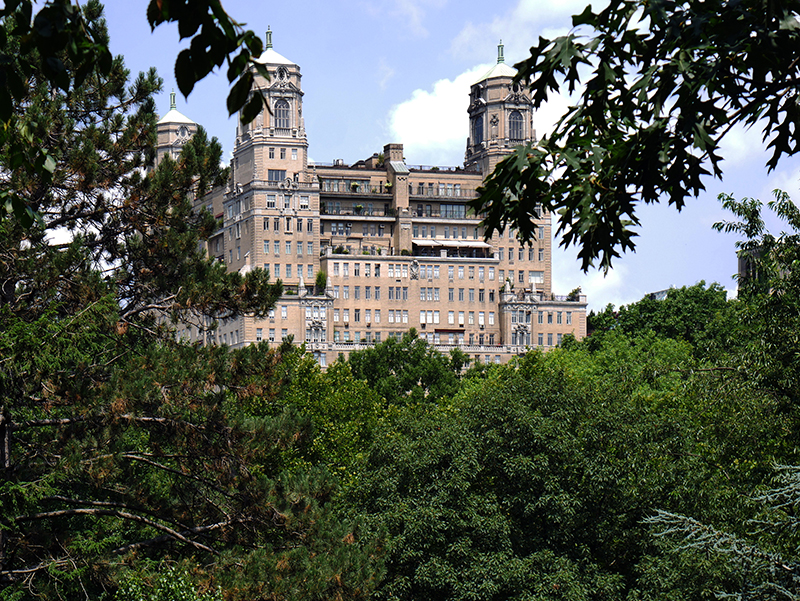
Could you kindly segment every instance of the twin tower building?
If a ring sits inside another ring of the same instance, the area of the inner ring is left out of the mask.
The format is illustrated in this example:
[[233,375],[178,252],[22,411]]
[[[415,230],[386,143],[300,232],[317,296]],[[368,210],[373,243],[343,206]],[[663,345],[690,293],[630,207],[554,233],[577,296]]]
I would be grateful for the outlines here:
[[[502,43],[495,66],[470,87],[469,131],[463,168],[407,165],[402,144],[389,143],[378,153],[352,164],[309,162],[300,67],[274,50],[268,31],[266,49],[259,60],[268,68],[270,80],[257,79],[272,109],[245,126],[238,123],[229,184],[196,201],[221,220],[221,229],[207,242],[207,251],[231,270],[246,271],[260,266],[285,285],[283,295],[265,320],[247,317],[219,322],[215,329],[199,324],[181,326],[178,334],[187,339],[238,347],[263,341],[277,344],[291,335],[296,344],[304,343],[323,367],[341,355],[402,335],[411,328],[441,352],[459,348],[476,361],[503,362],[534,347],[551,348],[569,334],[581,339],[586,333],[586,299],[584,295],[557,296],[552,292],[552,238],[550,214],[537,218],[538,236],[532,244],[522,245],[512,230],[485,240],[481,219],[466,206],[487,175],[515,146],[533,141],[532,103],[526,90],[513,82],[515,70],[504,63]],[[159,122],[158,155],[177,154],[198,126],[176,110],[172,108]]]

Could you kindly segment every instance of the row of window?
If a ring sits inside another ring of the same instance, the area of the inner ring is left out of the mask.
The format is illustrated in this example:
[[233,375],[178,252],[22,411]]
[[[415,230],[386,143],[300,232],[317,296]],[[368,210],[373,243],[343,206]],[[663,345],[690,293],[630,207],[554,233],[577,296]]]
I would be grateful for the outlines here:
[[[564,312],[560,311],[538,311],[537,320],[538,324],[544,324],[546,315],[546,324],[553,324],[555,316],[555,324],[567,323],[565,325],[572,325],[572,312],[568,311]],[[531,323],[532,312],[528,310],[520,309],[511,311],[511,323]]]
[[[272,217],[272,230],[280,233],[282,224],[284,234],[292,234],[294,232],[303,233],[304,218],[282,217]],[[312,218],[305,218],[305,231],[311,235],[315,231],[313,226],[314,222]],[[263,220],[263,231],[268,231],[270,224],[270,218],[266,216]],[[236,227],[240,225],[237,222]]]
[[273,208],[291,209],[308,210],[310,207],[310,197],[307,195],[301,195],[297,196],[290,194],[267,194],[266,201],[266,208]]
[[[410,196],[415,194],[419,196],[428,195],[426,196],[453,197],[458,197],[462,196],[462,191],[461,184],[456,183],[432,182],[423,183],[417,181],[415,193],[414,183],[410,183],[408,187]],[[417,205],[418,214],[421,215],[419,212],[421,205]]]
[[[273,279],[277,279],[282,278],[289,279],[293,277],[293,273],[296,273],[298,278],[304,276],[304,265],[300,264],[296,264],[296,271],[293,271],[293,265],[288,263],[283,266],[283,277],[280,263],[273,263],[271,270],[269,264],[265,263],[263,266],[264,269],[270,271],[270,274]],[[314,275],[314,267],[312,263],[305,266],[305,277],[309,282],[313,281]]]
[[[381,323],[381,309],[365,309],[363,312],[364,321],[367,323]],[[388,310],[389,323],[396,323],[401,323],[401,317],[405,319],[402,323],[408,323],[408,311],[395,310]],[[333,309],[333,320],[336,324],[340,319],[340,310],[343,323],[350,323],[350,309]],[[362,314],[362,309],[353,309],[353,322],[361,322]]]
[[[495,333],[486,334],[480,333],[477,336],[473,333],[451,333],[446,334],[446,344],[455,345],[474,345],[495,344]],[[381,342],[381,332],[366,331],[363,338],[361,331],[334,330],[334,342],[350,342],[359,343],[363,340],[367,344]],[[537,346],[547,346],[560,345],[563,340],[563,333],[539,333],[537,337]],[[306,342],[324,342],[326,338],[326,330],[319,328],[306,328]],[[531,334],[527,332],[516,332],[511,335],[510,345],[531,346]],[[429,332],[420,334],[428,343],[437,345],[442,344],[442,334],[438,332]],[[236,330],[230,336],[230,344],[238,344],[240,331]],[[268,328],[268,341],[275,342],[276,328]],[[256,328],[256,341],[261,342],[263,338],[263,328]],[[387,336],[401,338],[404,332],[389,332]],[[288,329],[284,327],[281,331],[281,340],[288,338]],[[221,337],[221,343],[228,345],[228,334],[224,333]],[[401,323],[407,323],[406,319]]]
[[[361,223],[362,236],[377,236],[381,237],[386,235],[386,224],[365,223]],[[328,224],[331,236],[351,236],[353,228],[351,223],[339,222],[332,222]],[[324,236],[326,226],[325,222],[320,222],[320,234]],[[390,227],[390,236],[391,234],[391,225]]]
[[[537,248],[529,247],[527,250],[527,260],[532,261],[537,260],[541,262],[545,260],[545,249],[542,247]],[[508,247],[508,260],[512,263],[515,259],[515,254],[518,261],[524,261],[526,255],[525,248],[518,246],[516,254],[514,247]],[[499,247],[494,253],[495,258],[501,261],[505,260],[505,250],[503,247]]]
[[[296,256],[303,256],[305,248],[306,255],[313,256],[314,252],[314,241],[307,241],[304,245],[304,241],[297,241],[295,246],[292,241],[287,240],[283,242],[283,245],[286,255],[292,255],[294,250],[296,250]],[[263,243],[263,250],[264,254],[270,254],[271,252],[276,256],[280,256],[282,243],[278,240],[272,241],[265,240]]]
[[[291,160],[298,160],[298,148],[291,148]],[[287,148],[280,148],[279,151],[280,159],[287,159]],[[269,159],[275,159],[275,148],[270,146],[269,151]],[[288,128],[288,125],[285,126]]]

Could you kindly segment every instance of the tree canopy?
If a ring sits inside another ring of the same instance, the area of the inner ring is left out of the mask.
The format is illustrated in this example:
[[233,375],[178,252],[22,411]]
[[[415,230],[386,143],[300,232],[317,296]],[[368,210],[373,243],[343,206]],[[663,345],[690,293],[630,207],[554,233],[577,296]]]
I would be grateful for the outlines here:
[[[19,109],[28,105],[31,78],[65,94],[81,88],[91,73],[111,78],[115,67],[109,48],[107,32],[95,15],[102,11],[99,2],[92,0],[84,6],[70,0],[50,0],[39,7],[31,0],[10,0],[0,10],[0,121],[0,144],[6,148],[2,156],[4,170],[21,172],[47,182],[55,168],[54,158],[48,151],[46,140],[39,136],[41,114]],[[245,122],[252,121],[265,105],[262,93],[251,94],[255,70],[268,79],[266,68],[255,60],[263,51],[263,43],[254,32],[247,30],[227,14],[219,0],[190,0],[179,2],[151,0],[146,10],[147,19],[153,29],[164,23],[177,22],[180,39],[191,38],[190,46],[176,57],[175,74],[180,91],[188,96],[196,83],[227,62],[226,78],[233,84],[227,100],[229,115],[243,109],[242,117]],[[12,186],[1,186],[0,193],[1,206],[28,227],[37,213]]]
[[771,155],[766,166],[773,170],[781,158],[800,151],[796,127],[800,108],[796,91],[800,74],[800,5],[793,1],[763,2],[759,0],[613,0],[599,13],[588,7],[573,19],[573,31],[555,39],[540,38],[528,58],[518,64],[517,80],[530,86],[535,107],[539,107],[554,93],[579,91],[579,98],[550,133],[535,145],[519,147],[496,168],[471,206],[486,215],[487,235],[497,228],[516,227],[524,241],[536,237],[533,215],[540,206],[556,214],[563,246],[576,245],[584,271],[593,265],[607,270],[620,251],[633,250],[638,205],[666,201],[680,211],[689,198],[703,191],[705,176],[722,177],[721,141],[734,126],[759,126]]

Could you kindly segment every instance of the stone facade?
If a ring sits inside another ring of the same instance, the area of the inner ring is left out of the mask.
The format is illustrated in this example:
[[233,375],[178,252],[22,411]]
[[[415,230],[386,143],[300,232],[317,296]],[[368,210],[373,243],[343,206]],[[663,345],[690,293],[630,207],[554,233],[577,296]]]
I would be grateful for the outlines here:
[[[466,207],[487,174],[516,145],[534,140],[531,98],[513,83],[514,70],[502,62],[502,44],[497,65],[471,88],[469,115],[470,130],[464,167],[450,168],[407,165],[401,144],[387,144],[380,153],[348,166],[339,160],[330,164],[308,163],[308,143],[303,121],[300,67],[273,50],[270,32],[262,59],[272,77],[269,82],[256,78],[269,99],[272,114],[263,113],[251,124],[237,127],[230,185],[198,201],[222,220],[222,229],[208,242],[208,252],[236,271],[262,267],[284,283],[285,293],[267,319],[244,318],[220,324],[214,333],[183,327],[181,336],[237,346],[265,340],[276,343],[289,336],[302,343],[325,365],[343,354],[402,334],[412,328],[440,350],[461,349],[476,360],[501,363],[531,347],[552,348],[568,333],[582,339],[586,331],[586,297],[557,297],[552,290],[552,238],[550,214],[542,213],[536,218],[538,240],[523,247],[512,230],[485,240],[481,219]],[[325,273],[325,289],[314,286],[320,271]]]

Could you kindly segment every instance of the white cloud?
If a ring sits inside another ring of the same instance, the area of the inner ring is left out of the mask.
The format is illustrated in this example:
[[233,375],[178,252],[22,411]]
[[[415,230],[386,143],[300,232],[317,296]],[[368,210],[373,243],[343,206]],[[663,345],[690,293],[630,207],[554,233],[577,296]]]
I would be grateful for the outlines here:
[[[448,166],[461,165],[463,159],[468,131],[468,120],[467,111],[470,86],[490,69],[491,65],[484,64],[474,67],[451,80],[443,79],[435,82],[430,90],[418,89],[413,92],[410,98],[392,107],[388,116],[389,130],[393,140],[403,143],[409,163]],[[555,123],[565,113],[569,101],[563,96],[554,96],[534,114],[533,125],[539,138],[551,132]]]
[[[489,23],[477,23],[468,22],[453,40],[450,50],[455,55],[475,60],[480,60],[492,55],[493,49],[501,38],[504,42],[506,55],[510,62],[515,62],[528,56],[529,47],[536,43],[540,34],[550,38],[563,35],[571,28],[571,16],[582,12],[587,4],[587,0],[520,0],[513,8],[502,15],[496,17]],[[589,3],[597,10],[608,3],[605,1]]]
[[406,156],[411,164],[457,165],[462,163],[466,142],[468,126],[467,110],[470,85],[489,69],[490,65],[481,65],[461,74],[453,80],[443,79],[434,83],[431,90],[416,89],[409,99],[391,108],[388,120],[392,139],[403,143]]

